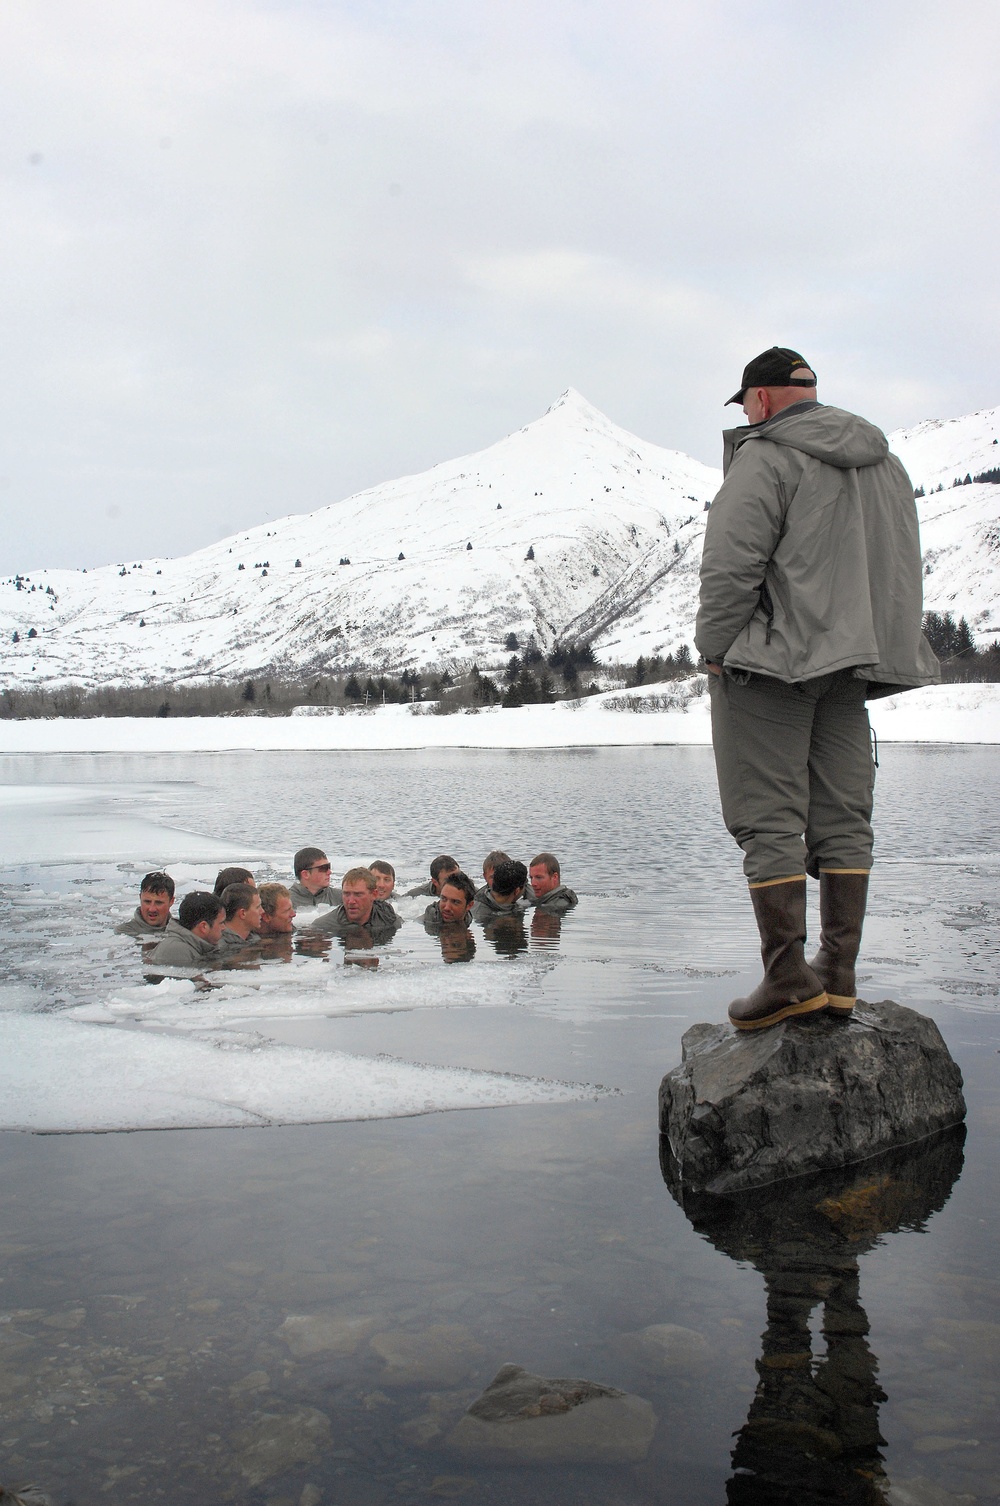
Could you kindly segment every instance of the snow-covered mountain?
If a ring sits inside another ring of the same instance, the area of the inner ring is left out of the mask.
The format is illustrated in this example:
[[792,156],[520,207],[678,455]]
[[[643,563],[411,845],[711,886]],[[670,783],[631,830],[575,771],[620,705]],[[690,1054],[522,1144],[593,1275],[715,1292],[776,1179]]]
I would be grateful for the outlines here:
[[0,583],[0,641],[4,642],[2,686],[163,682],[339,670],[359,665],[396,671],[477,661],[482,668],[507,661],[504,640],[510,632],[549,648],[563,632],[604,644],[642,597],[642,619],[630,636],[643,642],[629,656],[691,642],[704,509],[720,483],[718,472],[686,456],[640,440],[614,425],[574,391],[567,391],[541,418],[480,453],[440,464],[424,474],[393,481],[313,512],[239,534],[184,558],[130,561],[85,572],[51,570]]
[[[538,420],[485,450],[376,487],[314,512],[236,535],[184,558],[129,561],[88,571],[42,571],[0,582],[1,687],[162,683],[381,668],[390,672],[477,663],[495,667],[510,657],[504,641],[512,631],[522,645],[533,633],[544,650],[559,641],[585,639],[606,659],[626,661],[692,643],[705,508],[720,484],[720,471],[626,433],[570,389]],[[979,634],[1000,622],[1000,487],[984,483],[952,488],[951,480],[1000,465],[1000,409],[946,422],[928,422],[889,437],[927,496],[920,502],[926,563],[926,605],[966,616]]]
[[891,446],[907,467],[915,486],[928,494],[918,500],[925,567],[925,605],[930,609],[966,617],[978,642],[985,642],[1000,634],[1000,485],[987,483],[953,486],[954,481],[1000,469],[1000,407],[949,420],[927,421],[911,429],[897,431],[889,436]]

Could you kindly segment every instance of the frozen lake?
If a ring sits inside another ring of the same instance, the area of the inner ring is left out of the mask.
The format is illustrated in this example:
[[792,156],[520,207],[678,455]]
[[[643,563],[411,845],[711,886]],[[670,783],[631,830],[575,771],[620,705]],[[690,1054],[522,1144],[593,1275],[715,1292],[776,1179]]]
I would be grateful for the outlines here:
[[[995,1426],[1000,1329],[995,1183],[1000,1145],[997,748],[883,746],[877,790],[877,861],[859,991],[913,1005],[936,1018],[965,1075],[970,1114],[966,1147],[929,1147],[871,1176],[893,1190],[854,1232],[818,1246],[795,1199],[735,1209],[731,1227],[703,1229],[674,1203],[659,1173],[655,1091],[691,1022],[724,1018],[726,1001],[753,981],[755,939],[737,852],[721,824],[708,748],[3,756],[0,761],[2,1123],[63,1131],[175,1123],[172,1133],[0,1134],[0,1484],[33,1478],[56,1502],[362,1506],[442,1500],[666,1506],[784,1499],[745,1472],[757,1377],[783,1373],[773,1295],[803,1286],[759,1251],[809,1248],[808,1297],[834,1304],[841,1324],[808,1319],[803,1408],[828,1399],[809,1446],[785,1437],[775,1444],[797,1501],[890,1499],[909,1506],[996,1499],[1000,1482]],[[185,890],[231,861],[285,879],[292,850],[310,841],[325,847],[336,867],[387,856],[407,887],[437,851],[451,851],[475,874],[486,850],[556,850],[582,902],[558,930],[537,925],[495,947],[477,928],[474,957],[451,963],[418,923],[425,900],[400,903],[407,921],[374,970],[345,967],[339,948],[232,975],[209,995],[145,985],[139,945],[110,931],[134,907],[140,874],[165,866]],[[465,1407],[508,1360],[543,1374],[599,1379],[649,1399],[659,1424],[644,1464],[508,1469],[450,1457],[443,1440]]]

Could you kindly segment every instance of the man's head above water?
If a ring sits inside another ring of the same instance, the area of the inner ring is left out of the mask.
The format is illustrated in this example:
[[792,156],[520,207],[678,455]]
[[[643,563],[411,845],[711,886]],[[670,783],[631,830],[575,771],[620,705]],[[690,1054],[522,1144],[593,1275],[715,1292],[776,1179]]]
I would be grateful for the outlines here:
[[293,867],[296,878],[305,890],[310,894],[318,894],[330,886],[331,865],[326,855],[321,849],[314,847],[307,847],[296,851],[293,860]]
[[141,883],[139,908],[142,919],[148,926],[159,927],[165,926],[169,917],[175,891],[174,880],[167,874],[159,870],[146,874]]
[[279,883],[268,883],[261,885],[259,893],[262,912],[259,930],[263,936],[284,935],[291,933],[296,912],[288,890],[285,886]]
[[445,925],[464,922],[475,900],[475,887],[470,878],[459,870],[448,875],[442,882],[438,903],[441,920]]
[[527,879],[527,869],[525,864],[519,861],[508,859],[495,865],[489,887],[494,900],[501,904],[511,904],[522,895]]
[[354,867],[344,874],[341,887],[343,908],[349,921],[356,925],[365,925],[371,916],[376,897],[376,878],[368,867]]
[[225,920],[225,908],[218,896],[204,891],[193,891],[185,896],[178,909],[178,923],[201,939],[217,946],[221,938]]

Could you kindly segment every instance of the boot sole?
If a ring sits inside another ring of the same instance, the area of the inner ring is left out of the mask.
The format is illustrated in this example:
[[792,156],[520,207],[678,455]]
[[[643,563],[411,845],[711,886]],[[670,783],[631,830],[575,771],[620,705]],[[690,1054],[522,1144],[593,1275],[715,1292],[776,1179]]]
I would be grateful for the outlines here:
[[766,1028],[793,1016],[817,1012],[826,1008],[829,1002],[827,993],[823,992],[810,1000],[791,1003],[763,1018],[743,1021],[735,1019],[730,1015],[730,1021],[738,1030],[752,1030]]

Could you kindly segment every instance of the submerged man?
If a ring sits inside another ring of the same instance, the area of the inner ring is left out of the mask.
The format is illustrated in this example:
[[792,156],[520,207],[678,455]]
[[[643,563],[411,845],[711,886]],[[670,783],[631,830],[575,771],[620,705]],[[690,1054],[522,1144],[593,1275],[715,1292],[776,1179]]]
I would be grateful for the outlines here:
[[200,967],[219,958],[219,947],[225,919],[225,908],[218,896],[202,891],[193,891],[185,896],[179,907],[177,922],[152,951],[148,962],[174,967]]
[[290,935],[294,930],[293,924],[296,914],[289,891],[283,884],[273,882],[261,885],[259,892],[261,911],[259,930],[262,939]]
[[471,925],[473,904],[475,900],[475,887],[471,879],[459,870],[447,875],[442,885],[439,898],[427,907],[423,916],[423,923],[428,932],[436,935],[444,927],[467,929]]
[[448,876],[460,871],[460,865],[452,856],[445,854],[440,854],[430,862],[430,880],[407,891],[407,897],[438,896],[441,891],[441,885]]
[[[776,346],[749,362],[732,402],[741,404],[750,426],[725,432],[724,483],[708,511],[695,642],[710,676],[713,739],[724,822],[745,853],[744,868],[761,940],[764,979],[752,994],[729,1005],[730,1019],[740,1029],[765,1028],[787,1017],[824,1010],[848,1018],[856,998],[855,967],[862,932],[872,854],[873,769],[866,700],[939,680],[938,662],[922,633],[922,570],[917,514],[910,480],[879,429],[854,414],[817,403],[815,373],[798,352]],[[820,950],[806,963],[806,873],[820,880]]]
[[384,860],[375,860],[368,865],[376,880],[376,898],[388,901],[392,897],[395,886],[395,870],[393,865]]
[[359,866],[349,870],[343,877],[341,888],[342,900],[337,909],[329,911],[314,922],[308,929],[312,933],[333,934],[344,937],[363,932],[374,941],[389,941],[402,923],[391,904],[376,897],[376,878],[368,867]]
[[261,899],[258,890],[248,884],[233,883],[224,890],[221,898],[225,911],[225,920],[219,943],[220,955],[225,956],[238,952],[260,940],[259,928],[262,914]]
[[528,875],[526,865],[519,861],[508,859],[497,862],[491,871],[490,882],[486,888],[476,892],[473,918],[483,924],[500,916],[521,915],[526,907],[522,898]]
[[115,927],[115,933],[153,940],[162,939],[168,929],[174,928],[178,924],[170,913],[175,893],[174,881],[167,873],[156,871],[143,876],[140,887],[139,905],[131,918]]
[[295,882],[291,885],[289,893],[296,910],[320,906],[335,906],[341,903],[341,891],[330,886],[331,864],[325,853],[317,847],[306,847],[296,852],[293,859]]
[[214,893],[220,898],[227,887],[234,884],[247,884],[256,889],[256,883],[253,873],[244,868],[234,866],[221,869],[215,880]]
[[494,849],[485,858],[482,865],[483,885],[475,891],[477,901],[487,894],[492,884],[493,874],[497,864],[509,863],[513,860],[504,850]]
[[527,901],[553,914],[561,915],[578,904],[578,896],[572,889],[562,883],[559,862],[551,852],[542,852],[532,859],[529,868],[530,893]]

